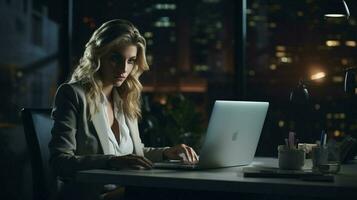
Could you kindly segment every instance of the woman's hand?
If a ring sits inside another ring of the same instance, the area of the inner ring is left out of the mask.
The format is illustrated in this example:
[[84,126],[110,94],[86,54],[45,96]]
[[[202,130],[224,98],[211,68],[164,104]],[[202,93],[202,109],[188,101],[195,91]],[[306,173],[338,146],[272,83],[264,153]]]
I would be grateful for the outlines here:
[[171,147],[167,149],[163,152],[164,156],[169,159],[178,159],[184,161],[182,162],[194,163],[198,162],[198,157],[195,151],[190,147],[184,144],[180,144],[173,147]]
[[108,167],[110,168],[121,169],[125,168],[140,169],[150,169],[153,167],[153,163],[148,159],[144,157],[132,154],[128,154],[130,155],[122,156],[115,156],[110,158],[108,162]]

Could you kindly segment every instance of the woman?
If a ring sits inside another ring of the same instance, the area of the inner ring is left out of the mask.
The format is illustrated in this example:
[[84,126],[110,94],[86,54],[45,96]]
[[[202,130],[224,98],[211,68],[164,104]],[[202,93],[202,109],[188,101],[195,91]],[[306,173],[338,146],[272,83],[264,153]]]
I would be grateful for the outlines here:
[[139,76],[145,71],[149,70],[145,55],[146,42],[137,29],[128,21],[117,19],[106,22],[95,31],[86,46],[84,54],[72,75],[69,83],[64,83],[59,87],[55,98],[52,116],[54,120],[54,125],[52,131],[52,138],[49,145],[51,155],[50,162],[56,175],[64,179],[71,179],[78,170],[95,169],[120,169],[124,168],[149,169],[153,166],[152,162],[168,159],[179,159],[189,162],[197,162],[197,156],[192,148],[183,144],[172,147],[156,148],[144,147],[139,136],[138,125],[138,120],[141,116],[140,101],[142,86],[139,81]]

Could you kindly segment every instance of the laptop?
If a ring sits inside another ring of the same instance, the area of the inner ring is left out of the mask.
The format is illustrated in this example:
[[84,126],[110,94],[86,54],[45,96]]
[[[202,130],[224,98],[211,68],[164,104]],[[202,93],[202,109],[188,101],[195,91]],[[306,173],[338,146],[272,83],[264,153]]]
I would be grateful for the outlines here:
[[269,104],[268,102],[236,101],[226,101],[216,100],[210,118],[206,135],[200,152],[198,163],[191,164],[175,161],[160,162],[154,163],[154,168],[187,169],[204,169],[230,167],[236,166],[249,165],[252,161],[254,157],[262,129],[266,116]]

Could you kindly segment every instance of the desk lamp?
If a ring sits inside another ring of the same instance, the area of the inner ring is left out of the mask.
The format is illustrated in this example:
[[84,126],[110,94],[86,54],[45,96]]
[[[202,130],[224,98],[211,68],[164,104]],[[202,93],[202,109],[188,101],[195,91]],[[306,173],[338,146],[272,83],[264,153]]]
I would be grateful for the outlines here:
[[[344,0],[329,0],[327,8],[324,15],[325,19],[332,18],[343,18],[347,20],[350,15],[349,8]],[[340,146],[340,160],[343,162],[354,159],[357,149],[357,140],[349,135],[347,135],[341,143]],[[349,101],[349,109],[351,113],[353,106],[353,98],[355,94],[356,82],[355,78],[357,67],[353,67],[345,70],[344,91],[348,95]]]
[[327,6],[324,14],[325,18],[343,18],[348,19],[350,15],[349,9],[345,1],[343,0],[327,0]]

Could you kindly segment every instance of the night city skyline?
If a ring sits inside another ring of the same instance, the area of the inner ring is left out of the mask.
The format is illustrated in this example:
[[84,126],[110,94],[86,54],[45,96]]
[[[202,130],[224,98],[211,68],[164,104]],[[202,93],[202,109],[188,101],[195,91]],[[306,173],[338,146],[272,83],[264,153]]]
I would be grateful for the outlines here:
[[[244,99],[260,101],[269,101],[271,105],[271,123],[265,127],[267,134],[265,139],[273,138],[280,143],[288,132],[295,129],[294,122],[289,119],[290,111],[289,97],[290,93],[298,84],[299,80],[305,80],[307,86],[310,93],[310,101],[306,112],[306,118],[310,127],[306,132],[307,136],[300,136],[313,142],[323,129],[328,132],[331,137],[339,138],[349,131],[353,132],[357,127],[353,125],[347,125],[347,109],[348,100],[343,90],[344,69],[356,65],[353,56],[356,52],[356,20],[352,15],[347,22],[342,20],[326,21],[322,16],[324,7],[323,1],[313,0],[294,2],[254,0],[247,2],[247,48],[246,59],[247,95]],[[142,31],[148,42],[148,59],[152,70],[143,76],[144,92],[156,94],[156,101],[165,102],[166,94],[177,92],[182,92],[194,100],[198,108],[207,116],[214,100],[219,99],[237,99],[234,88],[235,70],[234,30],[235,26],[234,1],[224,0],[202,1],[165,1],[137,2],[133,4],[110,1],[96,6],[102,6],[102,10],[108,9],[108,14],[121,6],[128,8],[116,15],[129,17]],[[88,22],[79,26],[79,34],[88,32],[101,22],[111,18],[113,14],[96,16],[96,10],[89,9],[78,14],[77,19],[78,23]],[[77,7],[82,7],[80,0]],[[350,9],[354,10],[353,3]],[[82,45],[73,45],[78,47]]]
[[[95,28],[104,21],[115,18],[123,18],[132,21],[139,29],[147,40],[147,57],[151,70],[143,75],[141,79],[144,87],[144,94],[150,96],[151,101],[164,105],[169,94],[182,93],[196,105],[196,110],[202,114],[206,125],[213,102],[217,99],[240,100],[236,93],[237,76],[236,67],[235,30],[238,25],[234,8],[235,4],[232,0],[162,1],[108,1],[74,1],[73,6],[73,23],[70,66],[61,67],[59,63],[53,64],[59,66],[58,74],[65,72],[64,76],[55,79],[45,75],[41,80],[26,78],[20,80],[30,83],[21,86],[20,90],[6,101],[11,101],[19,95],[25,95],[29,97],[15,100],[13,107],[4,108],[5,113],[11,113],[11,109],[27,106],[36,107],[50,107],[56,86],[56,81],[63,82],[76,65],[82,53],[85,44]],[[269,117],[262,136],[262,140],[272,138],[279,144],[289,130],[294,130],[294,124],[289,117],[291,113],[289,101],[290,92],[295,88],[300,80],[305,80],[310,94],[308,121],[313,128],[306,133],[311,140],[322,130],[326,130],[331,136],[339,138],[347,132],[357,130],[357,126],[351,122],[347,125],[347,115],[356,115],[352,113],[346,113],[348,99],[343,90],[344,69],[355,66],[354,55],[356,51],[356,20],[353,15],[346,21],[327,21],[323,19],[323,1],[315,0],[307,0],[296,2],[252,0],[247,2],[246,75],[246,100],[269,101],[271,105]],[[58,20],[57,2],[35,1],[25,1],[28,5],[15,12],[25,12],[32,9],[34,13],[43,13],[48,16],[48,20],[54,19],[55,24]],[[17,59],[12,61],[10,57],[7,66],[16,66]],[[30,77],[36,77],[36,73],[44,73],[45,67],[34,74],[29,70]],[[6,6],[15,9],[16,3],[10,1]],[[34,32],[31,41],[42,39]],[[32,23],[35,30],[45,25]],[[312,76],[323,76],[318,80],[311,80]],[[51,82],[51,87],[43,86],[43,82]],[[28,93],[27,87],[31,88],[37,93]],[[349,8],[353,11],[355,6],[352,2]],[[22,63],[24,64],[32,63],[31,59]],[[39,89],[36,84],[47,88]],[[9,119],[16,121],[16,115]],[[39,101],[39,95],[45,100]],[[52,31],[59,33],[59,28]],[[32,20],[38,19],[35,14]],[[4,54],[11,55],[11,51]]]

